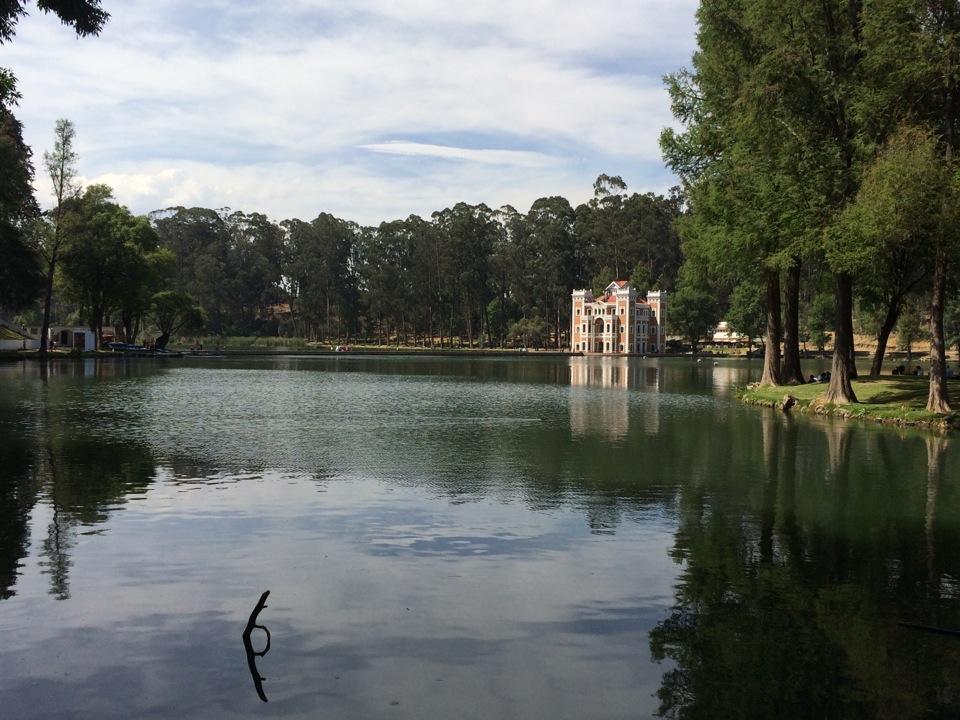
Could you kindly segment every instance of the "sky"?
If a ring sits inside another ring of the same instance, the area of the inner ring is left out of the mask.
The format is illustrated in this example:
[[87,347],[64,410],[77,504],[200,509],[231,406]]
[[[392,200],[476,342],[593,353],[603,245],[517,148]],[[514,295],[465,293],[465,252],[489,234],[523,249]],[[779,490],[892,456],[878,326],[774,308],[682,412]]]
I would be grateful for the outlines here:
[[[67,117],[77,126],[78,169],[84,183],[109,183],[119,201],[138,213],[179,205],[263,212],[274,219],[311,218],[323,211],[368,225],[417,213],[423,216],[461,201],[527,210],[536,198],[562,194],[575,205],[588,199],[597,174],[621,175],[633,192],[663,192],[676,183],[661,158],[657,140],[662,127],[674,125],[662,76],[689,64],[695,44],[694,0],[253,0],[103,0],[112,17],[100,36],[81,39],[30,3],[13,41],[0,47],[0,65],[15,71],[23,97],[17,112],[36,163],[51,146],[56,118]],[[37,167],[37,197],[46,207],[50,200],[49,181]]]

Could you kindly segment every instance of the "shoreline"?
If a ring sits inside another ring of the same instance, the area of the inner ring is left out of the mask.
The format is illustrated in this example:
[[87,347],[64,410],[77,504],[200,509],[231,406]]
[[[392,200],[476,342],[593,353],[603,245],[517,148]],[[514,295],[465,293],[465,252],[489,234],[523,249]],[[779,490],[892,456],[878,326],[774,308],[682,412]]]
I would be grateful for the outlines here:
[[[281,348],[235,348],[194,352],[189,350],[172,350],[168,353],[96,351],[70,352],[55,351],[47,355],[47,360],[126,359],[173,359],[196,358],[253,357],[351,357],[389,356],[422,357],[514,357],[526,358],[547,357],[584,357],[652,359],[677,358],[692,358],[689,354],[679,353],[643,354],[623,353],[604,355],[595,355],[577,351],[559,350],[528,350],[477,348],[418,349],[419,348],[362,348],[346,351]],[[0,361],[42,361],[38,351],[9,351],[0,353]],[[747,358],[729,357],[724,359],[742,360]]]
[[[776,409],[786,413],[796,411],[802,414],[837,417],[847,420],[859,420],[887,426],[921,428],[946,432],[960,430],[960,411],[946,415],[930,413],[925,408],[928,383],[927,379],[892,377],[886,376],[853,381],[854,390],[862,402],[854,404],[828,404],[821,401],[826,385],[822,383],[787,386],[748,386],[739,388],[736,392],[737,399],[747,405]],[[950,382],[955,396],[960,389],[960,382]]]

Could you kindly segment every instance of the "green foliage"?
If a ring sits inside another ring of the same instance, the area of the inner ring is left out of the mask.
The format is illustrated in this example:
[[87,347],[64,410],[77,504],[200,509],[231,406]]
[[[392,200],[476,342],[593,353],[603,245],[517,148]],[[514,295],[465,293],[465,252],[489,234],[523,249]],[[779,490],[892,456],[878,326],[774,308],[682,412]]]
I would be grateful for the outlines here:
[[728,308],[724,316],[733,331],[747,336],[750,340],[763,336],[766,322],[766,312],[763,287],[757,281],[744,281],[738,285],[730,295]]
[[[54,13],[63,24],[73,28],[78,36],[98,35],[111,15],[102,9],[100,0],[36,0],[37,7],[44,13]],[[0,44],[10,41],[15,34],[17,24],[20,18],[28,14],[25,0],[6,0],[0,3]]]
[[547,322],[538,316],[529,318],[522,318],[511,324],[508,333],[508,338],[515,346],[539,348],[543,347],[549,336],[549,330]]
[[612,280],[617,279],[612,268],[608,266],[602,266],[593,277],[591,281],[591,290],[595,297],[600,297],[604,294],[605,288],[609,285]]
[[832,296],[825,293],[818,293],[803,310],[801,321],[805,337],[816,346],[821,353],[830,339],[829,333],[833,327],[836,311]]
[[910,282],[912,276],[923,276],[925,261],[930,255],[930,241],[938,233],[944,194],[950,182],[937,153],[936,139],[928,129],[903,125],[892,135],[878,156],[866,169],[859,192],[852,203],[845,208],[830,231],[831,240],[826,249],[827,259],[836,270],[865,278],[866,284],[891,283],[899,286]]
[[639,261],[630,274],[629,279],[632,287],[637,291],[638,297],[644,297],[647,291],[653,288],[656,279],[651,276],[651,272],[648,266],[644,261]]
[[174,284],[177,290],[197,299],[208,317],[209,330],[217,334],[231,332],[245,334],[265,331],[275,335],[276,322],[268,319],[269,308],[284,298],[283,273],[287,250],[283,230],[261,214],[225,213],[199,208],[175,208],[152,214],[152,224],[159,238],[159,244],[173,254],[175,267]]
[[21,124],[11,111],[18,98],[13,77],[0,68],[0,166],[3,170],[0,174],[0,259],[0,308],[18,310],[27,307],[41,292],[43,279],[39,257],[31,238],[31,226],[38,213],[32,187],[33,173],[30,148],[23,141]]
[[928,325],[926,321],[924,309],[920,300],[913,300],[905,305],[896,326],[897,348],[901,351],[907,351],[908,357],[912,357],[913,346],[918,342],[929,338]]
[[595,184],[595,194],[592,200],[576,209],[575,231],[587,257],[583,258],[588,271],[584,278],[604,277],[603,287],[613,279],[627,279],[642,266],[649,284],[659,282],[662,289],[673,290],[681,260],[679,238],[674,224],[682,212],[682,200],[676,191],[665,197],[652,194],[626,194],[627,186],[620,178],[601,175]]
[[174,333],[179,331],[185,334],[199,332],[206,321],[202,310],[190,296],[173,290],[165,290],[154,294],[151,299],[150,308],[150,316],[155,326],[161,334],[161,338],[157,342],[158,347],[165,347],[170,338]]
[[112,191],[107,186],[94,185],[87,188],[84,194],[67,202],[62,222],[65,247],[61,262],[64,298],[76,303],[87,325],[99,333],[110,313],[116,313],[125,327],[128,341],[133,341],[153,294],[172,268],[172,258],[169,252],[158,250],[158,238],[146,218],[134,216],[124,207],[112,202]]
[[[168,288],[194,298],[204,311],[207,332],[214,336],[293,335],[316,341],[343,339],[358,342],[488,346],[507,343],[510,326],[522,318],[538,318],[547,325],[547,333],[526,331],[545,345],[564,347],[569,324],[570,293],[595,278],[601,289],[617,276],[612,266],[593,261],[611,250],[647,284],[673,285],[679,263],[679,241],[671,225],[682,209],[679,196],[627,195],[621,179],[601,175],[597,183],[598,197],[575,210],[563,197],[540,197],[525,214],[509,206],[494,211],[486,206],[461,203],[432,214],[430,219],[413,216],[366,228],[323,212],[310,222],[292,218],[277,224],[259,214],[197,208],[171,208],[150,213],[149,224],[156,236],[156,247],[143,250],[149,266],[128,274],[129,307],[145,307],[155,290]],[[61,301],[73,302],[86,316],[95,304],[106,322],[136,326],[135,313],[121,312],[119,302],[93,302],[82,283],[104,264],[106,241],[93,212],[70,232],[76,236],[68,281],[61,284]],[[70,171],[63,178],[64,208],[91,206],[94,195],[71,201],[75,186]],[[63,152],[49,154],[64,158],[72,171],[70,126],[64,125]],[[88,254],[83,272],[79,254]],[[132,292],[138,282],[145,292]]]
[[689,341],[694,350],[710,329],[715,326],[719,318],[719,310],[712,294],[704,290],[691,286],[683,286],[670,297],[670,308],[668,316],[669,329],[672,334],[680,335]]

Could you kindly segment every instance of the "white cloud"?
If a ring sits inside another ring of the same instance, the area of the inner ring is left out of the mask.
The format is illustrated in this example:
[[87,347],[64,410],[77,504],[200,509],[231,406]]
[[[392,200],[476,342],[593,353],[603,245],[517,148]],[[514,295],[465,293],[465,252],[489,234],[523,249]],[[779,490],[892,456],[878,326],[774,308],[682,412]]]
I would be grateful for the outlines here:
[[459,160],[489,164],[513,165],[527,167],[546,167],[561,164],[563,159],[537,152],[491,149],[473,149],[431,144],[396,141],[366,144],[357,147],[378,153],[408,156],[422,156],[453,160]]
[[[592,175],[602,171],[640,178],[660,173],[659,130],[672,122],[660,75],[682,63],[693,43],[693,0],[584,3],[562,0],[468,2],[356,0],[348,5],[330,0],[289,0],[266,3],[158,3],[141,0],[109,8],[115,14],[101,37],[77,40],[51,18],[38,15],[24,19],[2,62],[16,71],[25,97],[18,112],[37,155],[49,145],[55,118],[67,116],[77,123],[82,172],[90,177],[115,179],[118,197],[140,212],[156,197],[204,197],[213,206],[229,204],[279,214],[315,214],[323,197],[340,196],[339,179],[349,178],[356,192],[370,193],[365,204],[353,198],[343,204],[360,208],[363,219],[387,208],[377,193],[388,193],[397,216],[462,200],[506,201],[515,204],[565,188],[573,202],[589,194]],[[461,165],[497,167],[495,177],[474,167],[449,167],[453,158]],[[448,199],[453,188],[465,196]]]

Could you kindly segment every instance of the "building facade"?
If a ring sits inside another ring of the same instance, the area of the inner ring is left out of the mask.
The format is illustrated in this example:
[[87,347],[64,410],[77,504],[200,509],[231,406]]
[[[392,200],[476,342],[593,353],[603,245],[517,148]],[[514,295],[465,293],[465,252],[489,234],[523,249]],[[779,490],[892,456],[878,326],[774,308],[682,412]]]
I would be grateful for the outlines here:
[[667,295],[666,291],[649,291],[644,299],[639,299],[636,292],[626,280],[616,280],[606,287],[602,296],[595,299],[591,290],[575,290],[572,295],[570,351],[591,354],[653,354],[662,352],[666,342],[665,319]]
[[[48,341],[51,347],[55,346],[59,348],[89,351],[97,349],[96,334],[88,328],[79,326],[68,326],[50,325],[49,330]],[[40,328],[30,328],[30,334],[40,337]]]

